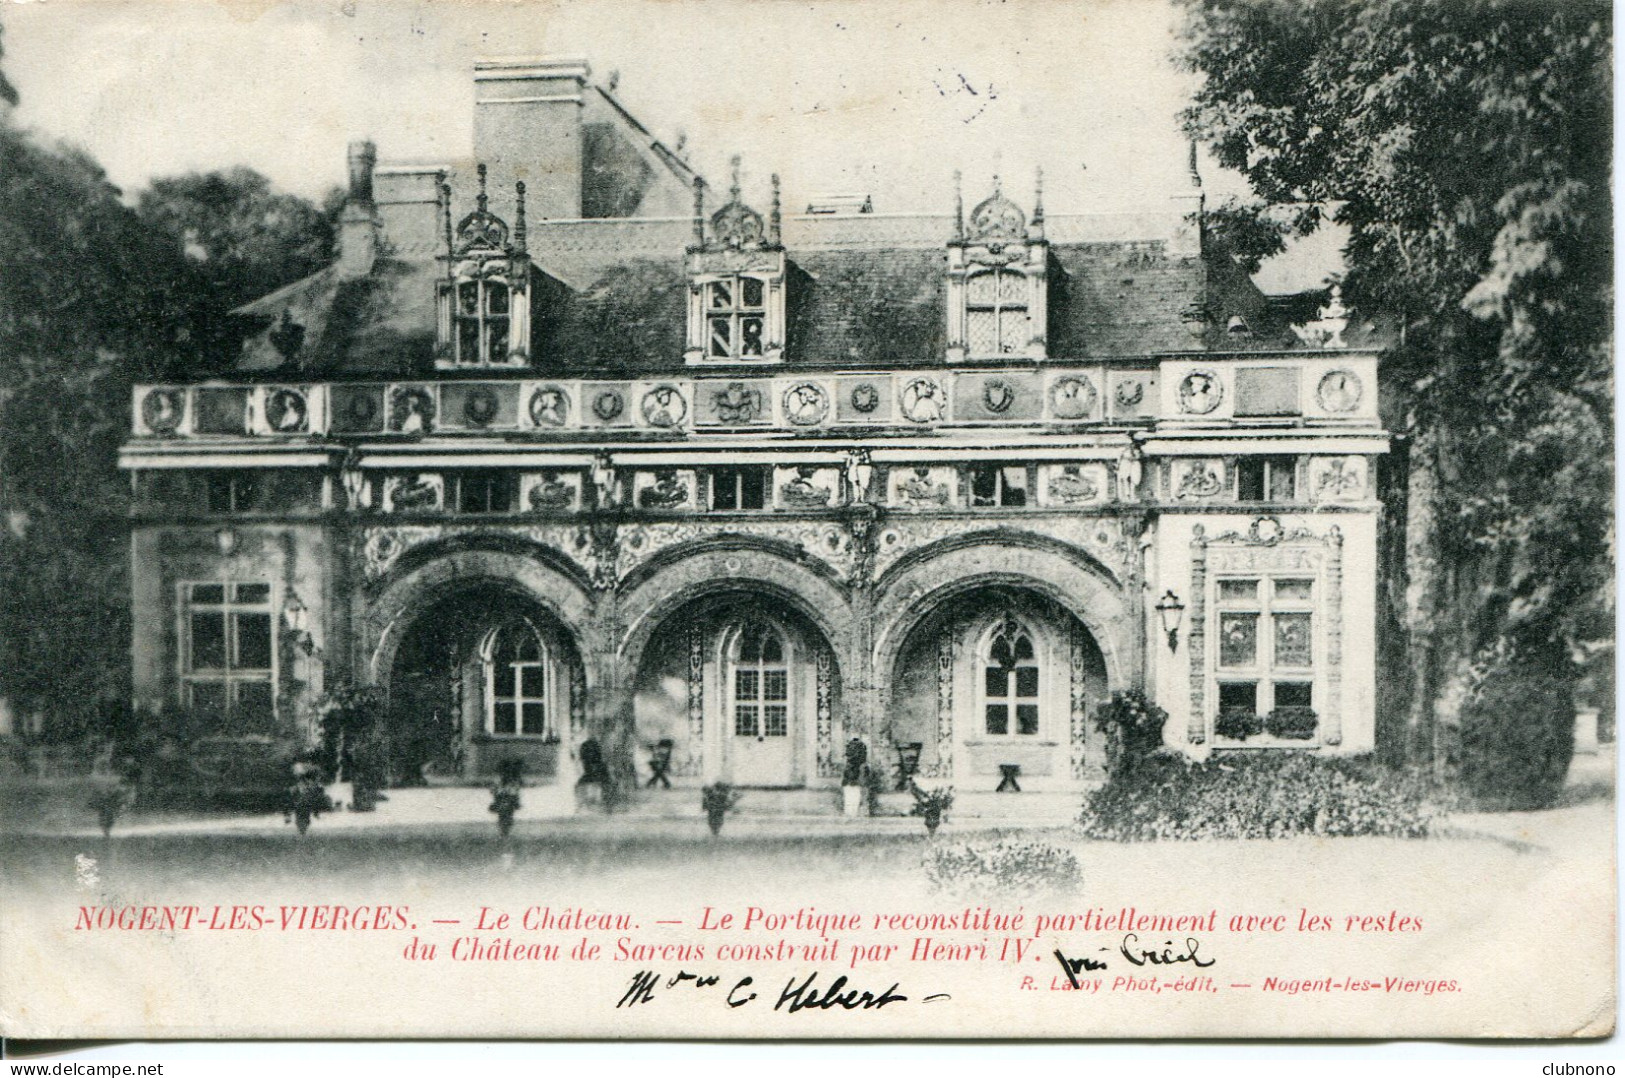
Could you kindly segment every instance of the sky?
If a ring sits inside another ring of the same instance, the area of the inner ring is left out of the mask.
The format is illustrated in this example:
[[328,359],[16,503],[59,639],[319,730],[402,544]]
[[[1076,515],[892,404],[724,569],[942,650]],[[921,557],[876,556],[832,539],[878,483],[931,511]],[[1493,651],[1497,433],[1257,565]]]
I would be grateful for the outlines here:
[[[7,73],[21,95],[17,121],[88,150],[128,193],[157,176],[247,164],[282,188],[314,199],[344,180],[346,142],[371,137],[382,160],[442,160],[469,154],[475,58],[566,54],[585,58],[599,83],[619,72],[617,97],[668,146],[685,133],[690,161],[716,186],[725,186],[730,155],[742,155],[747,198],[765,204],[768,174],[781,173],[787,206],[825,192],[869,192],[879,212],[948,211],[954,169],[964,170],[967,201],[977,200],[998,170],[1009,193],[1030,206],[1035,166],[1045,169],[1045,208],[1053,214],[1158,209],[1186,185],[1188,147],[1177,121],[1194,79],[1175,65],[1177,14],[1166,0],[702,0],[340,0],[292,3],[261,0],[0,0]],[[1209,198],[1245,192],[1245,182],[1202,159]]]

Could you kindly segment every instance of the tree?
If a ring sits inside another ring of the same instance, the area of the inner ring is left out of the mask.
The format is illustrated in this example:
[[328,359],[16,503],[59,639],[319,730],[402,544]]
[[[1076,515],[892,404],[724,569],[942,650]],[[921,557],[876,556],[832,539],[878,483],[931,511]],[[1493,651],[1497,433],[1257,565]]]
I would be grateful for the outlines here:
[[1397,621],[1407,633],[1409,696],[1404,749],[1411,763],[1440,762],[1435,714],[1451,719],[1482,677],[1521,671],[1573,685],[1579,645],[1608,637],[1612,620],[1611,141],[1610,12],[1601,3],[1510,0],[1186,0],[1184,62],[1204,78],[1185,117],[1190,133],[1207,141],[1222,164],[1243,172],[1265,205],[1298,207],[1302,212],[1272,218],[1281,231],[1307,234],[1329,217],[1349,229],[1343,294],[1354,308],[1395,318],[1400,339],[1384,358],[1385,421],[1409,439],[1408,474],[1389,517],[1405,520]]

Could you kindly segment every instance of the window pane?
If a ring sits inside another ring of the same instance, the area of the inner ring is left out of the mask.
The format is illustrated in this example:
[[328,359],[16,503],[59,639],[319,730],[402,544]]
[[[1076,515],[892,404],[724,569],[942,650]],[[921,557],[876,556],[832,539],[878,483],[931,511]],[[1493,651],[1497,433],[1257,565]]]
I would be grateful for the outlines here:
[[1264,480],[1265,466],[1262,460],[1252,459],[1239,462],[1238,469],[1238,499],[1244,501],[1263,501],[1265,495]]
[[1252,666],[1256,661],[1257,614],[1224,614],[1220,619],[1220,665],[1234,667]]
[[758,732],[758,714],[757,709],[754,705],[738,706],[736,710],[735,732],[736,736],[756,736]]
[[1274,684],[1274,707],[1312,707],[1312,684],[1305,682],[1282,682]]
[[479,287],[477,282],[462,282],[458,287],[458,305],[460,313],[467,315],[476,315],[478,311],[478,303]]
[[223,613],[194,612],[191,616],[191,670],[224,669],[226,664],[225,617]]
[[761,509],[765,507],[767,485],[766,480],[766,470],[762,468],[752,468],[743,470],[740,476],[740,509]]
[[788,732],[787,708],[782,706],[769,706],[764,708],[763,719],[763,733],[770,737],[786,737]]
[[1037,705],[1022,704],[1017,706],[1018,734],[1027,735],[1035,735],[1038,731],[1038,709]]
[[1295,499],[1295,464],[1290,458],[1286,458],[1270,462],[1270,499],[1276,501],[1289,501]]
[[235,613],[234,617],[237,633],[237,661],[235,665],[237,669],[269,669],[271,665],[272,644],[271,635],[271,619],[269,613]]
[[1030,660],[1034,658],[1034,652],[1031,638],[1024,633],[1014,640],[1014,655],[1017,660]]
[[996,314],[991,311],[968,311],[967,316],[967,344],[971,353],[978,355],[989,355],[998,353],[998,336]]
[[754,701],[760,698],[759,673],[753,670],[736,670],[735,693],[737,699]]
[[491,481],[488,495],[489,511],[496,513],[511,511],[514,507],[514,498],[516,491],[516,485],[505,476],[496,476]]
[[986,708],[986,732],[991,735],[1003,735],[1008,733],[1008,710],[1007,706],[989,704]]
[[507,315],[509,308],[509,293],[506,286],[496,282],[487,282],[485,286],[487,299],[487,312],[496,315]]
[[724,310],[732,308],[732,283],[725,281],[719,281],[708,285],[709,305],[712,309]]
[[473,364],[480,362],[479,336],[478,322],[471,319],[460,319],[457,324],[458,344],[458,363]]
[[739,473],[732,469],[719,469],[712,475],[712,496],[711,503],[713,508],[729,510],[738,508],[738,495]]
[[985,694],[990,698],[1001,698],[1008,695],[1009,673],[1004,667],[996,666],[985,667]]
[[263,583],[242,583],[234,586],[233,592],[235,601],[242,604],[263,604],[269,602],[270,588],[269,584]]
[[516,695],[517,677],[515,669],[510,663],[501,662],[493,669],[493,683],[495,696],[499,698],[511,698]]
[[764,321],[759,317],[746,317],[741,320],[741,355],[760,356],[763,352]]
[[546,709],[544,704],[540,702],[526,702],[521,707],[521,723],[520,732],[528,735],[539,736],[546,733]]
[[763,672],[763,699],[771,701],[783,701],[788,699],[788,680],[787,671],[779,670],[772,670]]
[[731,318],[711,318],[710,323],[709,355],[723,357],[732,356],[732,343]]
[[1219,704],[1221,712],[1228,711],[1243,711],[1255,713],[1257,709],[1257,683],[1247,683],[1220,683],[1219,688]]
[[509,329],[508,322],[504,319],[489,323],[487,328],[489,340],[487,362],[496,363],[506,362],[508,358],[509,346]]
[[983,273],[971,276],[967,282],[967,294],[969,303],[990,306],[995,302],[997,294],[996,273]]
[[978,467],[971,470],[971,492],[973,505],[982,506],[990,506],[996,504],[997,488],[997,470],[992,468]]
[[1037,666],[1021,666],[1016,669],[1016,696],[1030,698],[1038,696],[1039,672]]
[[1003,487],[1001,504],[1007,507],[1020,507],[1026,505],[1026,485],[1027,473],[1025,467],[1007,467],[1002,470]]
[[224,601],[224,584],[196,584],[191,586],[190,597],[192,602],[196,604],[218,604]]
[[1276,580],[1275,585],[1275,597],[1279,600],[1297,600],[1306,601],[1311,599],[1313,582],[1309,580]]
[[193,682],[191,689],[191,699],[193,708],[216,718],[223,717],[227,712],[226,682]]
[[1253,579],[1246,580],[1219,580],[1218,585],[1218,597],[1221,602],[1237,602],[1256,603],[1258,598],[1258,581]]
[[236,686],[235,727],[246,730],[269,727],[272,723],[273,702],[270,681],[237,681]]
[[742,297],[741,304],[742,308],[761,309],[764,305],[764,283],[758,279],[746,277],[740,281]]
[[223,513],[232,511],[232,501],[231,476],[227,474],[212,474],[207,477],[207,505],[210,512]]
[[1008,354],[1018,351],[1025,346],[1028,335],[1028,322],[1025,311],[1019,310],[1014,311],[1006,310],[1000,313],[999,324],[1000,354]]
[[517,706],[511,702],[497,701],[494,706],[493,713],[493,732],[499,734],[512,734],[517,732]]
[[1024,306],[1027,294],[1027,286],[1025,278],[1019,274],[1007,272],[996,273],[998,284],[998,293],[1001,306],[1007,307],[1013,304]]
[[762,638],[760,652],[761,660],[765,663],[778,663],[784,661],[784,655],[782,643],[776,634],[769,632],[765,632]]
[[1306,667],[1312,665],[1311,615],[1307,613],[1286,614],[1274,615],[1275,633],[1274,660],[1277,665],[1285,666]]

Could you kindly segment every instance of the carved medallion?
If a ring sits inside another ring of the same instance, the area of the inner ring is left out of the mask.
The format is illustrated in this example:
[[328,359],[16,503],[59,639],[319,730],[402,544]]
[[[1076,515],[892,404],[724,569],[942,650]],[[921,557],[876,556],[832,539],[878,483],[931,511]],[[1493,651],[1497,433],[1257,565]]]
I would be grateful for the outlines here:
[[872,413],[878,406],[880,398],[878,390],[871,383],[862,383],[854,388],[850,395],[851,406],[857,411],[864,414]]
[[1015,401],[1016,392],[1009,382],[1003,379],[992,379],[985,383],[983,389],[983,403],[988,411],[999,414],[1007,412]]
[[1364,469],[1359,458],[1333,458],[1325,464],[1316,477],[1314,490],[1317,500],[1339,500],[1357,497],[1363,492],[1365,485]]
[[1224,485],[1219,465],[1209,461],[1193,461],[1186,464],[1175,491],[1175,497],[1179,499],[1196,499],[1214,497],[1222,491]]
[[1363,393],[1363,387],[1360,379],[1352,370],[1340,369],[1326,373],[1317,386],[1317,399],[1323,409],[1333,413],[1346,413],[1354,411],[1359,404]]
[[1115,389],[1115,398],[1119,407],[1127,409],[1135,407],[1143,401],[1145,389],[1145,383],[1138,379],[1125,379],[1118,382]]
[[913,379],[904,388],[901,396],[900,407],[905,418],[916,423],[925,423],[939,421],[946,413],[946,398],[940,383],[931,378],[922,377]]
[[550,385],[538,387],[531,395],[528,406],[529,415],[533,424],[538,427],[558,428],[564,425],[569,417],[570,401],[568,396],[562,388]]
[[1050,478],[1047,494],[1052,502],[1067,505],[1081,504],[1096,500],[1100,494],[1098,484],[1077,465],[1064,465],[1059,473]]
[[902,480],[898,485],[898,494],[904,505],[923,506],[929,505],[946,506],[951,500],[952,494],[947,484],[934,481],[930,468],[921,466],[913,469],[912,474]]
[[306,430],[308,421],[308,406],[303,393],[294,389],[283,388],[270,391],[266,396],[265,411],[266,422],[270,430],[276,433],[298,433]]
[[822,422],[829,412],[829,398],[824,388],[814,382],[802,382],[794,385],[785,392],[783,400],[784,415],[789,422],[798,426],[811,426]]
[[495,419],[499,409],[499,402],[496,393],[488,387],[476,386],[469,391],[465,398],[463,410],[465,420],[472,426],[484,428]]
[[1215,371],[1201,370],[1188,373],[1182,381],[1178,390],[1179,405],[1182,412],[1194,415],[1205,415],[1214,411],[1222,401],[1222,385]]
[[826,508],[831,500],[832,492],[829,488],[821,486],[812,481],[817,469],[810,466],[801,466],[796,469],[796,477],[780,487],[779,494],[781,503],[787,507],[800,508]]
[[762,411],[761,392],[749,388],[742,382],[730,382],[724,389],[716,391],[712,397],[713,410],[721,422],[729,424],[746,424],[755,421]]
[[530,509],[538,511],[565,509],[572,507],[575,501],[575,487],[556,476],[547,476],[542,478],[530,488],[527,498]]
[[651,426],[659,428],[671,428],[679,425],[686,418],[688,405],[680,390],[673,384],[660,384],[648,390],[642,398],[640,407],[644,420]]
[[396,386],[392,397],[390,423],[391,429],[402,433],[428,433],[432,428],[436,412],[435,400],[427,388],[419,386]]
[[592,406],[594,414],[603,422],[611,422],[620,416],[624,410],[625,404],[623,396],[617,389],[605,389],[595,396]]
[[345,415],[351,425],[358,428],[365,428],[371,425],[377,416],[378,408],[378,399],[370,392],[356,392],[350,396],[345,411]]
[[655,482],[639,492],[638,503],[641,508],[660,509],[678,508],[687,504],[689,500],[689,485],[680,479],[677,472],[673,470],[662,470],[655,473]]
[[157,434],[165,435],[174,433],[180,424],[184,411],[184,394],[180,389],[152,389],[142,398],[142,418],[148,429]]
[[1084,419],[1093,413],[1097,396],[1095,388],[1090,380],[1081,376],[1068,376],[1055,380],[1050,389],[1051,410],[1054,418],[1065,420]]

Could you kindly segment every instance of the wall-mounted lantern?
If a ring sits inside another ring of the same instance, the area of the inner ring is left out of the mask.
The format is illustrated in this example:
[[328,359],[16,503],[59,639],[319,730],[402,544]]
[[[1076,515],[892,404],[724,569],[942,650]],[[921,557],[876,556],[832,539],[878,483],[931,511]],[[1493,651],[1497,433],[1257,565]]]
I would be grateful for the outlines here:
[[1177,651],[1179,630],[1185,610],[1185,606],[1170,588],[1154,607],[1159,615],[1162,628],[1166,635],[1170,651]]
[[215,531],[215,539],[217,547],[222,555],[229,558],[233,556],[238,544],[238,535],[231,527],[221,527]]

